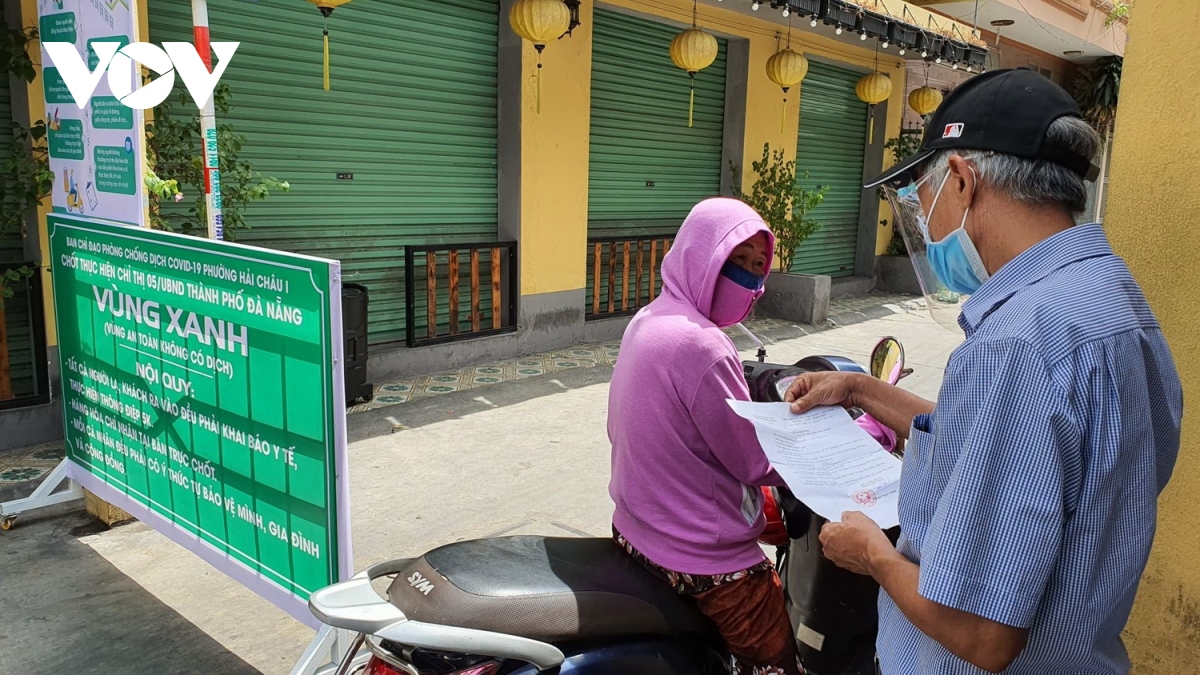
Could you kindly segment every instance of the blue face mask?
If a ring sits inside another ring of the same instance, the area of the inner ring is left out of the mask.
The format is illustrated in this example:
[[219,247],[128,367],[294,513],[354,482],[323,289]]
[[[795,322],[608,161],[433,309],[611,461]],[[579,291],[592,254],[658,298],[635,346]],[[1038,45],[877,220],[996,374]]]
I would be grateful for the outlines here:
[[765,277],[756,274],[735,263],[727,261],[722,268],[720,274],[734,282],[738,285],[748,290],[755,291],[762,289],[765,281]]
[[[935,242],[931,240],[928,227],[928,218],[923,215],[919,217],[919,224],[926,243],[927,259],[938,280],[950,290],[963,295],[970,295],[976,292],[990,276],[987,271],[978,252],[965,229],[965,225],[969,212],[969,207],[964,213],[960,227],[939,241]],[[897,193],[903,199],[916,199],[916,184]],[[931,215],[941,195],[949,176],[948,172],[940,186],[930,210]]]

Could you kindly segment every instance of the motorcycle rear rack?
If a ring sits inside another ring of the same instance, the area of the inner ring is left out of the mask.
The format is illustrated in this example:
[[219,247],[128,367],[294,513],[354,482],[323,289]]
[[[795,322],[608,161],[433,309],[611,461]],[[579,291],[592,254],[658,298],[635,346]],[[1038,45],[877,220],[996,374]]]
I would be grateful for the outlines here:
[[372,586],[372,580],[400,573],[412,560],[396,559],[371,566],[347,580],[312,593],[309,602],[310,611],[326,625],[416,648],[517,660],[528,662],[541,671],[557,668],[566,660],[561,650],[551,644],[508,634],[409,620],[400,609],[381,596]]

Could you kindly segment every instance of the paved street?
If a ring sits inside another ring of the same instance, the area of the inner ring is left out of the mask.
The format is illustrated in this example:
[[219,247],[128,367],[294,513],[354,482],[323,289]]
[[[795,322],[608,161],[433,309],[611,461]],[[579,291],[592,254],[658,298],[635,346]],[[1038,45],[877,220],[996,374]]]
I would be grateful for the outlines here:
[[[606,402],[611,366],[595,364],[365,411],[350,417],[350,474],[356,566],[417,554],[439,544],[504,532],[605,536],[612,506],[608,497],[609,451],[605,430]],[[139,522],[98,532],[82,514],[68,510],[26,516],[17,529],[0,534],[6,574],[0,580],[6,608],[21,607],[20,616],[0,615],[0,672],[117,672],[130,674],[184,672],[202,664],[209,673],[288,673],[313,632]],[[770,361],[784,364],[814,353],[842,354],[863,362],[879,336],[892,335],[903,340],[913,374],[902,385],[929,398],[936,395],[945,361],[960,339],[933,323],[924,312],[895,306],[893,314],[846,327],[768,343]]]

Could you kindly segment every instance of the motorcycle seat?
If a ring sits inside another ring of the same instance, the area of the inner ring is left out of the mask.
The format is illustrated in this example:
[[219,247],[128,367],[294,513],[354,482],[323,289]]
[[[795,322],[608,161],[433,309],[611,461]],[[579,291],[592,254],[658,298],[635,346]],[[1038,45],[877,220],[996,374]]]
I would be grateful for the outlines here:
[[410,562],[396,577],[387,590],[388,600],[413,620],[514,635],[553,643],[644,635],[694,634],[719,641],[712,623],[700,613],[692,599],[679,594],[636,562],[610,539],[516,536],[459,542],[437,548]]

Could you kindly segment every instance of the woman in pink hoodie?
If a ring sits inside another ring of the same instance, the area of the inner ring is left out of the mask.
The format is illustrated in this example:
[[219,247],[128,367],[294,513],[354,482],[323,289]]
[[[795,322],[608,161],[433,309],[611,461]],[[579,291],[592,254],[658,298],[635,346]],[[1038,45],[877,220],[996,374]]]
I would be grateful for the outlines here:
[[739,354],[723,329],[746,319],[771,267],[775,238],[758,214],[743,202],[730,199],[709,199],[695,206],[683,224],[662,267],[663,293],[636,315],[625,332],[610,388],[608,430],[613,449],[610,494],[616,505],[613,521],[614,537],[623,548],[680,593],[692,596],[725,638],[741,673],[793,675],[802,673],[778,575],[756,541],[765,526],[759,485],[783,485],[762,451],[751,424],[734,414],[726,399],[750,400]]

